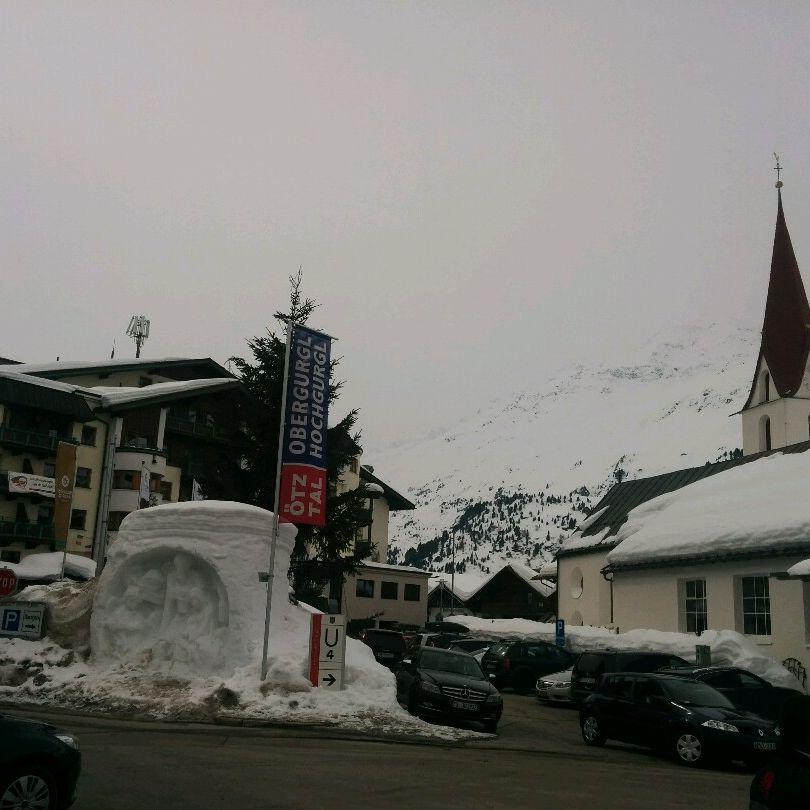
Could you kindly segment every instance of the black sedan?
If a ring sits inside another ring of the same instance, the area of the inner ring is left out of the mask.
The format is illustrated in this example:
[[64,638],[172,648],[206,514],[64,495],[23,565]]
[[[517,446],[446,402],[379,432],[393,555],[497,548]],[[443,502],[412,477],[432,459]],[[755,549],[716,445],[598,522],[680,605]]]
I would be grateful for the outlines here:
[[503,708],[501,695],[484,674],[478,662],[471,655],[434,648],[423,647],[415,651],[412,658],[403,660],[402,665],[396,676],[398,701],[413,714],[429,717],[444,717],[449,719],[481,722],[488,733],[495,733]]
[[737,708],[749,711],[777,723],[782,705],[789,698],[803,694],[797,690],[775,686],[752,673],[742,668],[713,666],[699,668],[695,667],[659,671],[703,682],[716,689],[729,699]]
[[0,806],[5,810],[61,810],[70,806],[74,802],[76,785],[80,771],[80,755],[76,738],[54,726],[0,714]]
[[681,763],[693,767],[714,758],[752,762],[775,749],[780,734],[774,724],[748,712],[739,711],[718,691],[702,683],[678,677],[655,674],[623,673],[603,676],[583,704],[580,713],[580,725],[585,744],[599,746],[612,739],[644,746],[675,755]]

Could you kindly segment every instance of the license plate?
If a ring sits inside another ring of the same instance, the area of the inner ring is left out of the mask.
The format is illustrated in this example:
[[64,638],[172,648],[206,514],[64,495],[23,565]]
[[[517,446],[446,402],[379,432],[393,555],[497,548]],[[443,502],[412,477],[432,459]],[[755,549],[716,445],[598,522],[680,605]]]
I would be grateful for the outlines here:
[[772,742],[765,742],[755,741],[753,745],[754,749],[759,750],[765,750],[769,751],[776,750],[776,744]]
[[380,658],[386,658],[386,659],[395,657],[393,652],[387,652],[383,651],[377,653],[377,657]]
[[464,710],[472,711],[476,711],[478,709],[478,705],[474,703],[468,702],[459,701],[451,700],[450,703],[452,707]]

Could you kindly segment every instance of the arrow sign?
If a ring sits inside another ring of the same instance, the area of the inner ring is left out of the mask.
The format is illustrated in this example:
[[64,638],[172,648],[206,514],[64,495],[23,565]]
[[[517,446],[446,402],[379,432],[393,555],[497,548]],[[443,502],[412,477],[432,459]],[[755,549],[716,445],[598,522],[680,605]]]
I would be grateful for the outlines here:
[[328,686],[333,686],[337,680],[331,672],[321,679]]
[[345,617],[338,615],[313,614],[311,618],[309,674],[311,685],[340,691],[343,687],[346,636],[345,631]]

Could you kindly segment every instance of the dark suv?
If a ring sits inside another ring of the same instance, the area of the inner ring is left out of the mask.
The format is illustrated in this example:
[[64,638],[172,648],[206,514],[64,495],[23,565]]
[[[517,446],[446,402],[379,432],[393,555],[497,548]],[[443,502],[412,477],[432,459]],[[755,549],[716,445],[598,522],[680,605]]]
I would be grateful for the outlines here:
[[404,656],[406,645],[403,634],[395,631],[370,628],[361,631],[359,638],[370,647],[376,660],[392,670],[398,667]]
[[682,658],[670,653],[633,650],[603,650],[582,652],[574,664],[571,677],[571,700],[580,704],[593,690],[601,675],[616,672],[654,672],[660,669],[668,668],[691,667],[695,666]]
[[575,656],[563,649],[547,642],[526,640],[507,640],[494,644],[484,655],[481,663],[491,682],[499,689],[509,687],[522,694],[531,691],[540,676],[564,670],[571,666]]

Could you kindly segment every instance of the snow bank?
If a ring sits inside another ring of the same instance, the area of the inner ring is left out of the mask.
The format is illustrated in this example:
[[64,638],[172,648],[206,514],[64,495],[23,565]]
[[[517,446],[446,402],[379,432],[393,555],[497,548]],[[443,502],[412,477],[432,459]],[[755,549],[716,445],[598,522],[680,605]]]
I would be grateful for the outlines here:
[[[449,740],[475,737],[477,732],[431,725],[410,716],[396,701],[394,674],[376,662],[368,646],[348,638],[343,692],[312,687],[308,679],[309,629],[313,608],[290,604],[287,572],[296,529],[282,525],[276,556],[267,680],[259,680],[267,587],[259,582],[258,573],[268,567],[272,513],[247,505],[210,501],[162,505],[134,512],[125,518],[100,578],[82,588],[68,582],[27,588],[27,597],[62,611],[54,636],[37,641],[0,638],[0,700],[61,707],[123,716],[205,721],[235,719],[330,725],[366,731],[388,731]],[[92,654],[80,645],[82,620],[86,639],[87,607],[94,586],[96,590],[90,623]]]
[[56,552],[30,554],[22,559],[20,563],[2,563],[1,567],[8,568],[15,572],[19,580],[50,581],[57,581],[61,575],[63,556],[65,561],[65,576],[82,580],[92,579],[96,574],[96,562],[86,557],[70,553]]
[[[713,664],[741,667],[758,675],[773,684],[803,690],[796,678],[774,660],[764,654],[745,636],[730,630],[708,630],[699,635],[651,630],[634,630],[623,633],[615,633],[608,629],[585,626],[566,626],[566,649],[575,653],[587,650],[610,649],[635,649],[643,651],[663,651],[675,654],[689,661],[695,661],[697,644],[711,647]],[[510,638],[530,638],[553,641],[555,637],[555,624],[521,619],[501,619],[491,620],[467,616],[455,616],[454,620],[469,627],[472,634]]]
[[789,568],[787,572],[789,576],[797,577],[804,576],[810,576],[810,559],[805,559]]
[[625,565],[690,557],[715,557],[728,553],[774,549],[784,553],[792,548],[800,551],[807,547],[810,534],[810,511],[807,507],[807,492],[810,485],[810,453],[769,456],[740,466],[653,499],[632,510],[616,536],[621,543],[607,555],[608,563]]

